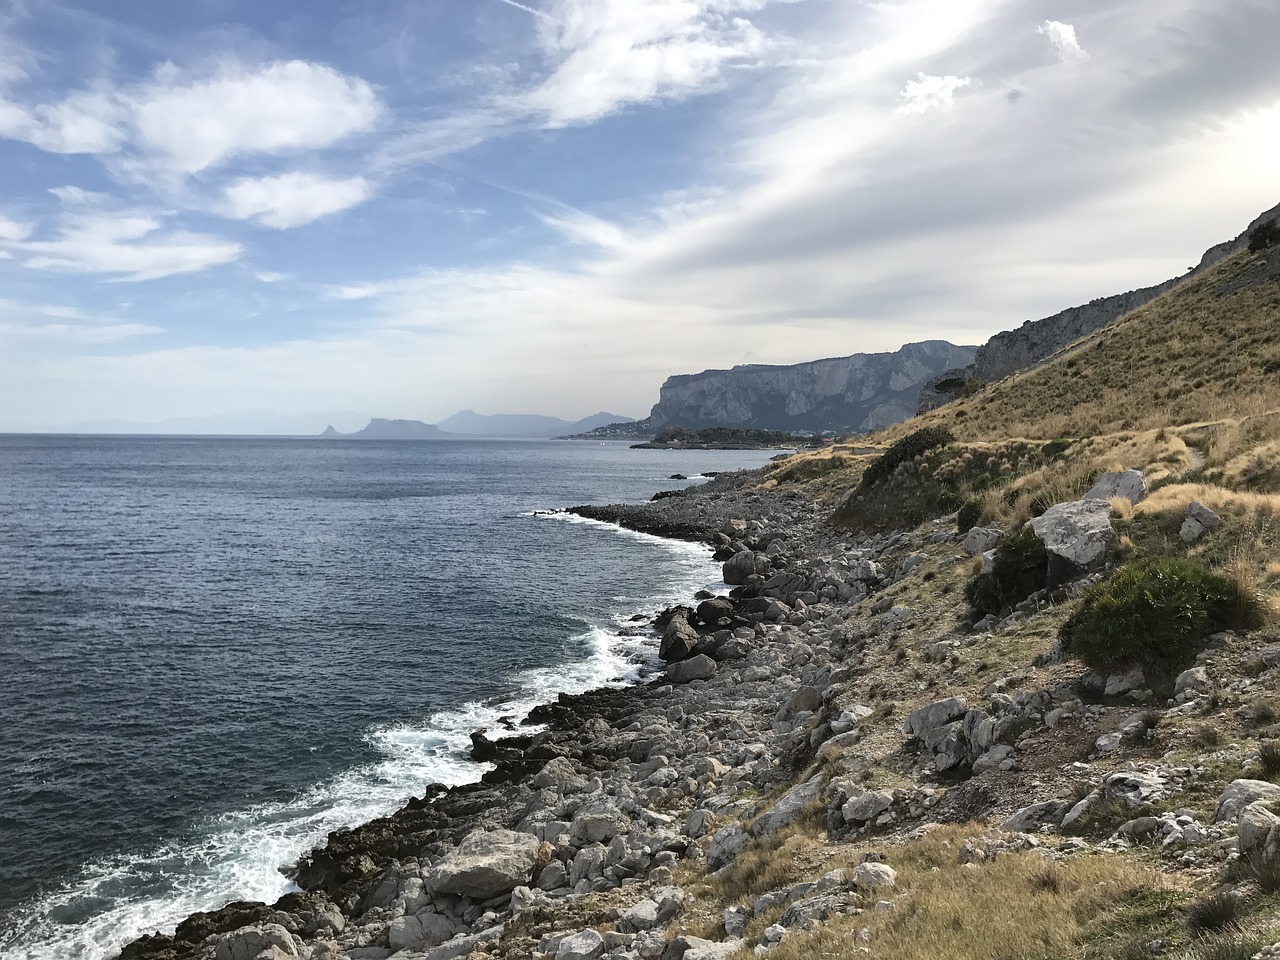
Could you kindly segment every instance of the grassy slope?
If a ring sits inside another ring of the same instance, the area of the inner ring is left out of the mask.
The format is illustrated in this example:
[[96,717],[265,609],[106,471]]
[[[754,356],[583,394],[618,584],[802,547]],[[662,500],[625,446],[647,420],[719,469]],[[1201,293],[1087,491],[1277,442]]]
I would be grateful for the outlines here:
[[[922,513],[940,515],[967,499],[981,504],[981,521],[1014,527],[1047,504],[1080,496],[1101,469],[1144,469],[1153,494],[1135,509],[1118,503],[1115,523],[1123,538],[1121,558],[1141,552],[1184,556],[1229,574],[1255,591],[1280,599],[1280,249],[1238,255],[1067,349],[1044,365],[860,442],[883,447],[925,426],[947,426],[957,441],[903,464],[865,504],[848,500],[871,458],[849,446],[799,454],[775,466],[765,486],[800,489],[843,508],[836,513],[854,530],[887,527],[904,518],[889,505],[908,502],[911,523]],[[1170,957],[1243,959],[1277,939],[1275,887],[1235,871],[1178,870],[1148,847],[1048,868],[1038,855],[1024,855],[970,870],[959,867],[953,851],[984,828],[972,826],[931,832],[923,840],[892,841],[887,850],[903,881],[892,911],[837,920],[788,940],[776,957],[857,957],[867,954],[896,958],[948,956],[983,958],[1075,956],[1127,958],[1147,955],[1146,941],[1163,938]],[[955,693],[981,700],[997,676],[1047,686],[1068,681],[1076,665],[1044,666],[1043,655],[1075,603],[1069,602],[1030,617],[946,663],[929,653],[932,640],[952,635],[962,584],[974,572],[972,563],[940,545],[915,574],[890,590],[896,602],[919,608],[934,628],[869,648],[861,665],[866,691],[901,706]],[[1195,714],[1165,719],[1138,755],[1199,766],[1199,780],[1171,801],[1209,815],[1223,785],[1238,776],[1280,778],[1280,766],[1259,768],[1259,756],[1280,730],[1280,672],[1256,661],[1256,648],[1280,639],[1274,625],[1231,642],[1211,663],[1219,689]],[[760,874],[786,867],[787,879],[818,878],[827,869],[856,862],[859,848],[828,841],[817,824],[756,852]],[[1224,515],[1225,525],[1189,548],[1176,534],[1189,501],[1205,503]],[[1217,931],[1197,931],[1197,910],[1212,912],[1220,883],[1241,881],[1235,918]],[[867,728],[864,754],[888,761],[901,739],[898,719]],[[738,889],[719,878],[699,890],[714,903],[742,902],[757,886]],[[1041,774],[1052,781],[1064,758],[1046,756]],[[996,932],[990,918],[1008,912],[1010,924]],[[749,933],[757,933],[772,916],[754,920]],[[1069,724],[1048,740],[1069,740]],[[890,776],[873,761],[871,777]],[[1115,824],[1103,824],[1095,840],[1105,837]],[[1096,728],[1079,736],[1091,744]]]

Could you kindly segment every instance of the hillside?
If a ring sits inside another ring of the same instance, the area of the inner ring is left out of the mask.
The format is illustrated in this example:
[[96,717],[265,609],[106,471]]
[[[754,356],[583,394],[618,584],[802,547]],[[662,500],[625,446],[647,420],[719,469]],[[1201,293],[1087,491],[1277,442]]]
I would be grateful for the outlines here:
[[982,392],[911,420],[911,428],[943,423],[963,438],[1079,436],[1252,415],[1280,407],[1280,247],[1256,253],[1238,252],[1110,325],[1062,349],[1046,365],[985,388]]
[[1051,356],[1062,347],[1107,325],[1129,312],[1143,306],[1186,280],[1210,271],[1223,259],[1244,249],[1252,232],[1262,223],[1280,216],[1280,205],[1260,215],[1234,238],[1209,248],[1188,274],[1147,287],[1095,300],[1036,321],[1028,321],[1017,328],[997,334],[977,350],[970,372],[984,382],[994,381],[1026,369]]

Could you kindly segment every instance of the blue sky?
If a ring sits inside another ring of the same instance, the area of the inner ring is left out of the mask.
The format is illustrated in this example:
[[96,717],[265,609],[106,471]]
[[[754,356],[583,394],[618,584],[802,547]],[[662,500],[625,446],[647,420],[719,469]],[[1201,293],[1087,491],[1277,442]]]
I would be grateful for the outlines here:
[[1129,0],[1125,2],[970,0],[446,0],[358,3],[123,0],[112,3],[0,2],[0,429],[39,429],[109,418],[143,421],[254,411],[349,411],[438,421],[460,408],[579,417],[600,409],[641,417],[667,375],[744,362],[790,363],[938,337],[973,344],[1033,317],[1183,272],[1206,246],[1234,235],[1280,197],[1273,170],[1280,146],[1280,8],[1271,0]]

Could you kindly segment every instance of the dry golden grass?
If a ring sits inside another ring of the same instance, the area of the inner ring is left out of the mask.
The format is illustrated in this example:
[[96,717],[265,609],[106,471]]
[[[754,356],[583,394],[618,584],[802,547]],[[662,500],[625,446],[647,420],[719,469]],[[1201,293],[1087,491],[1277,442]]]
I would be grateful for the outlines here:
[[757,839],[737,857],[730,868],[709,878],[709,892],[716,901],[728,904],[768,891],[796,883],[805,876],[807,863],[822,854],[823,844],[815,829],[809,824],[795,824],[770,837]]
[[1185,483],[1166,486],[1157,490],[1133,509],[1136,516],[1147,514],[1182,514],[1191,502],[1198,502],[1222,515],[1245,517],[1256,516],[1267,517],[1280,515],[1280,494],[1269,494],[1228,489],[1222,486],[1199,483]]
[[[1174,906],[1187,897],[1178,880],[1122,856],[1085,856],[1050,864],[1037,852],[1004,855],[987,865],[962,866],[956,856],[971,828],[936,828],[918,842],[890,851],[890,863],[898,873],[898,888],[881,894],[895,903],[891,912],[869,910],[856,917],[834,919],[812,934],[795,933],[769,954],[777,960],[812,960],[817,957],[857,958],[868,945],[873,956],[891,960],[997,960],[1085,955],[1082,947],[1126,936],[1142,926],[1172,922]],[[864,944],[857,935],[866,928],[869,938]],[[734,956],[745,958],[752,955],[749,948]]]

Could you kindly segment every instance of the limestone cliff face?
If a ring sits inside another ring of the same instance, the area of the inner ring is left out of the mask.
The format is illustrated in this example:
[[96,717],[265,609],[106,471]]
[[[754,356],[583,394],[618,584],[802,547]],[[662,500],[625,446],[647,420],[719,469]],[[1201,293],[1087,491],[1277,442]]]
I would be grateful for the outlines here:
[[1123,315],[1144,305],[1188,278],[1212,266],[1228,255],[1245,246],[1253,229],[1266,220],[1280,218],[1280,204],[1258,216],[1237,238],[1211,247],[1192,271],[1159,284],[1096,300],[1035,321],[1027,321],[1019,328],[997,334],[977,350],[970,373],[983,381],[990,382],[1035,365],[1075,340],[1113,322]]
[[942,370],[969,364],[976,348],[937,341],[908,344],[894,353],[862,354],[785,366],[748,365],[668,378],[646,424],[653,430],[676,425],[693,428],[713,426],[748,427],[794,431],[870,431],[913,416],[921,385]]

